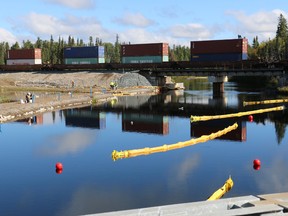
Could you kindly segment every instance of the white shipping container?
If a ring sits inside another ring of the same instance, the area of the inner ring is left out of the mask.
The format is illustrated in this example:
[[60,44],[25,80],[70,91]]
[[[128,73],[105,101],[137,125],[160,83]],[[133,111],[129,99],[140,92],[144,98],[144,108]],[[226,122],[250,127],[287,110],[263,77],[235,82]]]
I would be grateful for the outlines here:
[[29,65],[42,64],[42,59],[8,59],[6,63],[8,65]]

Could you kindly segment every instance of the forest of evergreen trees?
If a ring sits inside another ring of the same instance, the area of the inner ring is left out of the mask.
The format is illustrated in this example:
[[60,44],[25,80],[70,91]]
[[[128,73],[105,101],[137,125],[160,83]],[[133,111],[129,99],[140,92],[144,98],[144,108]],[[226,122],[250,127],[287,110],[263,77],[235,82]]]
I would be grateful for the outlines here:
[[[51,34],[50,40],[42,40],[39,36],[34,44],[30,40],[22,41],[22,43],[17,42],[11,45],[7,42],[0,42],[0,64],[5,64],[6,54],[9,49],[36,48],[42,48],[42,63],[63,64],[63,48],[67,47],[100,45],[105,47],[105,56],[106,62],[116,63],[120,63],[120,48],[121,44],[118,35],[116,35],[115,43],[103,42],[100,38],[96,37],[95,39],[90,35],[88,43],[84,43],[82,39],[76,39],[70,35],[66,40],[60,36],[56,41]],[[258,36],[254,37],[252,44],[248,46],[248,59],[256,59],[267,62],[277,61],[285,59],[288,59],[288,32],[287,21],[281,13],[278,19],[278,23],[275,38],[259,43],[258,40]],[[169,46],[169,61],[190,61],[190,47],[178,45]]]

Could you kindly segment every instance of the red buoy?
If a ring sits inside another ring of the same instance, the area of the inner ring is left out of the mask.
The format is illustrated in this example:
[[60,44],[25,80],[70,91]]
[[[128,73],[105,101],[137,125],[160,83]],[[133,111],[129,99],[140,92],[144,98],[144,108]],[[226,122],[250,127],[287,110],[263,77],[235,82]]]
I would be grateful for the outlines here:
[[250,115],[248,117],[249,122],[253,122],[253,117],[254,116]]
[[63,168],[63,167],[62,163],[58,162],[56,164],[56,170],[62,170]]
[[256,170],[258,170],[262,167],[259,165],[253,165],[253,168]]
[[261,161],[258,159],[254,159],[253,164],[255,166],[261,166]]
[[63,171],[63,169],[57,169],[55,171],[57,174],[61,174]]

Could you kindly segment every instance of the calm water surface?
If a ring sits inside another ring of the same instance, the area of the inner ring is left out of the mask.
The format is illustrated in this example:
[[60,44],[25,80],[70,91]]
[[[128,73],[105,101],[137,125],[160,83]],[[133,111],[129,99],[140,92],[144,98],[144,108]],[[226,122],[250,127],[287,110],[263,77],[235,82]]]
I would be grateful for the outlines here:
[[[288,192],[288,156],[288,136],[285,132],[288,116],[286,111],[254,115],[254,122],[249,122],[247,117],[220,121],[190,123],[189,115],[204,115],[229,113],[241,110],[257,109],[260,107],[242,107],[243,100],[263,100],[267,97],[257,92],[238,90],[237,84],[226,83],[224,99],[213,99],[209,84],[206,89],[197,89],[156,96],[123,97],[101,106],[57,111],[21,121],[0,125],[0,165],[1,173],[0,184],[1,202],[0,215],[78,215],[179,203],[205,200],[216,190],[221,187],[231,174],[235,186],[224,196],[227,197],[283,192]],[[219,139],[172,151],[113,161],[110,156],[113,150],[117,151],[172,144],[222,129],[236,122],[240,125],[234,133]],[[256,157],[261,160],[261,170],[253,170],[253,161]],[[59,161],[64,165],[63,173],[57,174],[54,165]]]

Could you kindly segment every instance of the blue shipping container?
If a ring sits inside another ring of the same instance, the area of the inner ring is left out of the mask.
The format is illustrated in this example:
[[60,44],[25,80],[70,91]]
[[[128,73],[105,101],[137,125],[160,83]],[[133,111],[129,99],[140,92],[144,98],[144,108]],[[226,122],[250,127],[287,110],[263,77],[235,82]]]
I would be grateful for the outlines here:
[[104,58],[105,51],[104,50],[104,46],[92,46],[88,47],[70,47],[64,48],[64,58]]
[[247,60],[247,54],[239,53],[220,53],[216,54],[212,53],[214,54],[193,54],[191,57],[191,62],[211,61],[234,61]]

